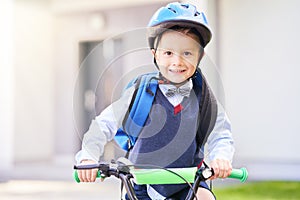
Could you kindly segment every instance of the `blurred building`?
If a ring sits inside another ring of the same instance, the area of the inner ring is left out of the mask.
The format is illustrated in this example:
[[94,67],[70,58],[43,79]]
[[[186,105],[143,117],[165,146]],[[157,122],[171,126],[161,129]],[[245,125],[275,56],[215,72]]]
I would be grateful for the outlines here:
[[[0,11],[1,43],[0,88],[0,124],[0,161],[0,180],[8,179],[15,166],[26,163],[46,162],[51,164],[66,163],[72,167],[74,154],[79,150],[82,136],[89,123],[100,111],[120,94],[125,83],[136,73],[147,71],[152,62],[151,55],[148,51],[144,29],[153,13],[160,7],[171,1],[161,0],[126,0],[111,1],[91,0],[87,1],[79,0],[5,0]],[[234,166],[247,166],[253,179],[293,179],[300,180],[300,173],[294,169],[299,168],[300,156],[298,152],[299,136],[298,114],[300,110],[300,86],[298,78],[300,61],[297,57],[300,29],[298,20],[300,15],[297,9],[300,5],[299,1],[293,0],[286,1],[254,0],[204,0],[202,1],[188,1],[197,4],[205,10],[213,31],[213,39],[207,48],[207,57],[215,68],[211,80],[227,111],[232,123],[236,149]],[[138,67],[132,72],[131,66]]]

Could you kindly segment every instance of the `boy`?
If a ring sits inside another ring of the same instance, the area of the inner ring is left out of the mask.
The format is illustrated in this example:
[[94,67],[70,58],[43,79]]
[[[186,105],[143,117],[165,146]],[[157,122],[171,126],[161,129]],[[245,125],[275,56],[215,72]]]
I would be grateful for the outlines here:
[[[171,3],[155,12],[149,24],[149,44],[154,57],[154,63],[159,71],[159,75],[153,78],[159,83],[154,94],[154,100],[149,115],[131,152],[129,158],[134,164],[143,165],[157,165],[163,167],[186,167],[197,166],[204,159],[203,146],[207,144],[208,156],[204,158],[209,161],[209,165],[214,169],[215,174],[213,178],[225,178],[232,172],[231,162],[234,150],[229,121],[222,107],[218,103],[216,114],[211,111],[212,115],[202,115],[204,107],[200,110],[199,105],[211,106],[203,103],[210,90],[208,86],[203,87],[206,83],[204,78],[200,86],[195,80],[197,76],[201,76],[196,69],[204,53],[204,48],[211,39],[211,33],[208,27],[204,14],[197,11],[195,6],[189,4]],[[82,150],[76,154],[77,163],[88,164],[97,162],[103,152],[103,148],[106,142],[113,139],[125,116],[131,101],[135,88],[134,86],[125,91],[122,97],[107,108],[91,123],[89,131],[85,134],[82,144]],[[184,199],[189,189],[185,183],[177,185],[135,185],[135,189],[138,199],[164,199],[168,198],[179,199]],[[79,170],[78,175],[81,182],[93,182],[96,178],[96,170]],[[216,199],[205,183],[201,184],[197,194],[198,199]],[[209,120],[209,124],[213,124],[213,128],[199,129],[201,121]],[[212,93],[209,101],[214,102]],[[213,116],[207,119],[200,116]],[[200,137],[201,132],[205,134]]]

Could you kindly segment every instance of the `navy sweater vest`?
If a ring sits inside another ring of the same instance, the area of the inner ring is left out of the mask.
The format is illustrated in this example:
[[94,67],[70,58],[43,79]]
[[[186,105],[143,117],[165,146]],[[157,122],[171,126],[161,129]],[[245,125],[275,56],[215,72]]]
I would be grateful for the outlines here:
[[[147,121],[138,138],[135,145],[130,154],[129,158],[135,165],[143,165],[152,167],[156,166],[163,167],[188,167],[197,166],[202,159],[199,153],[200,148],[197,144],[196,137],[199,123],[198,122],[199,106],[200,94],[196,95],[193,89],[189,98],[184,98],[181,104],[183,108],[180,113],[174,114],[174,107],[166,98],[159,89],[158,89]],[[185,184],[175,184],[173,185],[153,185],[152,187],[165,197],[167,197],[188,186]]]

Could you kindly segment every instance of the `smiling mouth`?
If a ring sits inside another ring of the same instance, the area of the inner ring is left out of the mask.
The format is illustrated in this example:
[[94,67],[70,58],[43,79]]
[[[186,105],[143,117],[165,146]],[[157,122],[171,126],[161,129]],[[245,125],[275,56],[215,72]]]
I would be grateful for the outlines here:
[[182,73],[186,71],[185,69],[169,69],[170,72],[175,73]]

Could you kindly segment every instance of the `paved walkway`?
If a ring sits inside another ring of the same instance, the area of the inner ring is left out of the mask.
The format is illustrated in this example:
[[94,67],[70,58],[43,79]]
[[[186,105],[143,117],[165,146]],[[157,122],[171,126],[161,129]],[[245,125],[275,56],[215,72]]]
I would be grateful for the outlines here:
[[37,163],[17,164],[8,181],[4,182],[0,182],[0,200],[87,200],[109,200],[120,199],[120,182],[115,178],[111,178],[107,179],[103,182],[89,183],[77,183],[74,181],[72,176],[73,172],[72,166],[74,162],[70,161],[62,164],[44,163]]
[[0,183],[0,199],[3,200],[88,200],[109,200],[120,199],[119,183],[115,180],[106,180],[105,183],[100,183],[80,184],[72,182],[64,181],[48,181],[26,180],[14,180],[4,183]]

